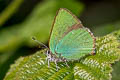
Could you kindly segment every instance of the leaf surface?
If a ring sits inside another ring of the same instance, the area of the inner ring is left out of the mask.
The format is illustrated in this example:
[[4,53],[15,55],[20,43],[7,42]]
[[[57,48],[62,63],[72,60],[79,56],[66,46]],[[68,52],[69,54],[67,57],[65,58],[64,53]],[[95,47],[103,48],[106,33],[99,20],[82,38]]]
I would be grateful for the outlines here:
[[112,69],[111,64],[120,59],[120,50],[119,48],[120,44],[117,36],[116,35],[115,31],[114,33],[107,35],[103,37],[97,37],[96,40],[96,54],[94,55],[89,55],[84,57],[77,61],[73,61],[68,62],[68,64],[70,67],[70,68],[66,66],[67,65],[63,62],[60,62],[58,63],[59,69],[60,70],[56,71],[56,67],[54,63],[52,62],[51,61],[50,66],[48,69],[48,65],[46,61],[45,62],[46,54],[45,56],[46,50],[42,50],[37,52],[34,54],[30,56],[24,57],[22,57],[15,62],[15,64],[11,65],[11,67],[6,76],[4,79],[5,80],[11,80],[9,79],[16,80],[22,80],[20,79],[27,80],[31,79],[35,80],[39,79],[44,80],[62,80],[60,79],[67,80],[107,80],[111,79],[111,75]]

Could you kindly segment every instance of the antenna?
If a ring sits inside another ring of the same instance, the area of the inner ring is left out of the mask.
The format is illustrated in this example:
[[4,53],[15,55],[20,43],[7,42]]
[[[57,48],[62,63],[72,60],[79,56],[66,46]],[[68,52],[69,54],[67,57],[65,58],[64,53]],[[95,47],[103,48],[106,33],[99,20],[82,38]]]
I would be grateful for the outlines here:
[[38,41],[38,39],[37,41],[35,37],[32,37],[32,41],[33,40],[39,44],[45,47],[46,48],[48,48],[46,45],[41,42]]

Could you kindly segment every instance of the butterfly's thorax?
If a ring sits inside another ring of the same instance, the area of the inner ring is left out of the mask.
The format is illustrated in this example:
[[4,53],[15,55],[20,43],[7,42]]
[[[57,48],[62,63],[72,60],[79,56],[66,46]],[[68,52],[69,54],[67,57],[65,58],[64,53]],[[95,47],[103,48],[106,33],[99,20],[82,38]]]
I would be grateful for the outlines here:
[[52,62],[58,61],[56,62],[62,62],[66,61],[66,59],[60,56],[57,56],[57,52],[56,54],[53,54],[49,49],[47,52],[47,59],[48,59]]

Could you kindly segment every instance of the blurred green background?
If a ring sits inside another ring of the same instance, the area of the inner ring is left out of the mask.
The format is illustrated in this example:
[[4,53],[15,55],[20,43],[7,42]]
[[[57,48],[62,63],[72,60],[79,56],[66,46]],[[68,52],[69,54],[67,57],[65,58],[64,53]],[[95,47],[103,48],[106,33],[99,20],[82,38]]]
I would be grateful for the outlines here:
[[[33,41],[32,41],[31,37],[33,36],[37,38],[40,41],[47,45],[48,45],[49,35],[50,37],[50,31],[54,17],[55,17],[56,13],[59,9],[60,8],[66,8],[68,9],[77,16],[82,22],[84,26],[90,28],[92,32],[93,32],[95,36],[103,36],[116,30],[120,29],[120,0],[0,0],[0,80],[2,80],[10,67],[10,65],[14,63],[14,61],[20,57],[21,56],[27,56],[31,54],[32,54],[38,50],[40,50],[39,45]],[[113,64],[112,80],[120,80],[119,75],[120,77],[120,61]]]

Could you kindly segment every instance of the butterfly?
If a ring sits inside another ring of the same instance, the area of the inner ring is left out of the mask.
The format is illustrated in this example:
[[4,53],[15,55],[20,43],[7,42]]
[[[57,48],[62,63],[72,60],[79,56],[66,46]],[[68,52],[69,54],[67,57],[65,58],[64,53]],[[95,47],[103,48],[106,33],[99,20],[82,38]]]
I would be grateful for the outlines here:
[[48,66],[50,61],[55,61],[56,66],[57,68],[57,62],[64,61],[64,62],[72,60],[77,60],[86,55],[90,54],[94,54],[95,52],[95,38],[92,32],[87,28],[86,28],[82,25],[80,20],[73,14],[68,10],[64,8],[60,8],[55,17],[52,27],[50,35],[49,44],[49,50],[47,52],[47,58],[46,58],[48,61]]

